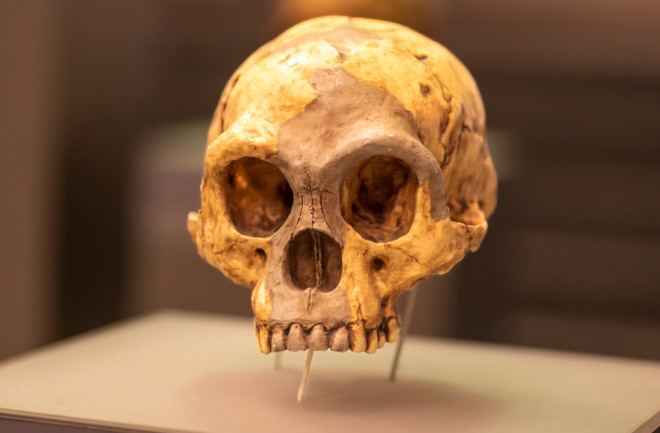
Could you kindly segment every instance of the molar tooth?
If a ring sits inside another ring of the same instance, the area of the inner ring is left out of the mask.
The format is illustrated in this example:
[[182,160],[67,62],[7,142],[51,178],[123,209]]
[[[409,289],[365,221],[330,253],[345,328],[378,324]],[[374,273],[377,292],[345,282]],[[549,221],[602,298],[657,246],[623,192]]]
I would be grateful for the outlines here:
[[322,324],[317,324],[310,330],[308,339],[308,343],[309,349],[314,350],[319,350],[323,351],[328,349],[328,340],[327,335],[325,329]]
[[273,352],[277,352],[286,350],[286,345],[284,339],[284,333],[282,329],[278,327],[272,330],[271,337],[271,349]]
[[389,317],[387,324],[387,342],[394,342],[398,340],[399,336],[399,329],[400,331],[398,320],[396,317]]
[[385,346],[386,340],[386,335],[385,331],[379,328],[377,331],[378,335],[378,348],[381,348]]
[[366,353],[372,354],[376,352],[378,348],[378,333],[376,329],[372,329],[374,330],[367,331]]
[[342,326],[334,331],[330,337],[330,349],[333,351],[345,352],[349,347],[349,334],[347,328]]
[[301,325],[296,323],[293,323],[290,328],[287,341],[287,349],[290,351],[301,351],[307,349],[307,345],[305,342],[303,335],[303,329]]
[[356,323],[351,323],[349,326],[350,334],[349,332],[350,349],[354,352],[361,352],[365,351],[366,347],[366,343],[364,323],[361,319]]

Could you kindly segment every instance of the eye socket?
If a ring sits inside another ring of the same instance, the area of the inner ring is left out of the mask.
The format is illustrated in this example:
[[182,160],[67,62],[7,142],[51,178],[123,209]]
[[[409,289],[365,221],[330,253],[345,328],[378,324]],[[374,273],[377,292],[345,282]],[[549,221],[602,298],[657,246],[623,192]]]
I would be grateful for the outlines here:
[[362,236],[366,239],[377,242],[386,242],[394,240],[406,234],[411,227],[414,215],[418,180],[411,168],[400,159],[386,156],[374,156],[362,163],[347,176],[343,183],[341,194],[341,208],[343,218]]
[[285,221],[290,213],[293,201],[293,193],[286,179],[282,173],[275,165],[253,157],[245,157],[229,164],[225,170],[223,179],[227,206],[233,223],[239,232],[245,235],[257,237],[265,237],[269,236],[279,229]]

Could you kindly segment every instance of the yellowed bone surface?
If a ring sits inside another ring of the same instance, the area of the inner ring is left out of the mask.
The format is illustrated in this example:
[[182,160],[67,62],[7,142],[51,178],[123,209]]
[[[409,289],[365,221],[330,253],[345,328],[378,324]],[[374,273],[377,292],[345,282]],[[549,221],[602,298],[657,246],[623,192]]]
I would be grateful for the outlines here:
[[298,24],[255,52],[235,72],[222,94],[209,131],[201,191],[201,211],[189,215],[188,227],[202,257],[238,283],[251,287],[257,341],[262,352],[293,350],[374,351],[399,337],[399,320],[393,303],[398,295],[431,273],[445,273],[467,253],[478,248],[487,230],[486,220],[496,205],[496,178],[485,139],[484,110],[476,84],[465,67],[446,48],[405,27],[390,22],[334,16],[314,19]]

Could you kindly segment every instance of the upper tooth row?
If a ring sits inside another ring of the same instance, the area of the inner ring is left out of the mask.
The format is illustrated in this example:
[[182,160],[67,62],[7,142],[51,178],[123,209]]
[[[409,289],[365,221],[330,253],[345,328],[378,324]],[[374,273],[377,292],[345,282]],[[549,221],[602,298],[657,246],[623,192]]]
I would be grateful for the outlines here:
[[334,351],[346,351],[349,347],[349,333],[346,327],[340,327],[327,333],[322,324],[318,324],[311,328],[306,339],[303,327],[297,323],[293,323],[290,327],[287,335],[282,328],[275,328],[271,334],[271,351],[278,351],[286,350],[295,351],[300,351],[308,349],[317,350],[326,350],[329,348]]
[[292,323],[287,330],[281,327],[276,327],[269,329],[267,325],[257,325],[257,338],[263,353],[282,351],[286,350],[299,351],[310,349],[323,351],[328,349],[343,352],[350,349],[355,352],[362,352],[373,353],[379,348],[383,347],[386,341],[391,342],[398,340],[399,326],[398,317],[391,317],[384,320],[382,325],[375,329],[365,329],[363,322],[351,323],[328,331],[322,324],[317,324],[307,331],[301,324]]

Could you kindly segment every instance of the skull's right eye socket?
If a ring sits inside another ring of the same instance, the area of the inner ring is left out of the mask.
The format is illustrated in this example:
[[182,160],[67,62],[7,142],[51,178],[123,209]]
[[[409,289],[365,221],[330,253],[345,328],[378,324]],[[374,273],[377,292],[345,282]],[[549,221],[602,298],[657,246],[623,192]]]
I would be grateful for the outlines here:
[[237,230],[242,234],[255,237],[265,237],[269,236],[279,229],[287,218],[291,210],[293,199],[292,191],[284,175],[275,165],[256,158],[246,157],[229,163],[225,171],[224,184],[227,205],[231,219]]
[[343,218],[364,238],[376,242],[387,242],[397,239],[408,232],[412,224],[414,216],[418,180],[412,169],[402,160],[387,156],[374,156],[365,161],[350,173],[344,181],[341,192],[341,209]]

